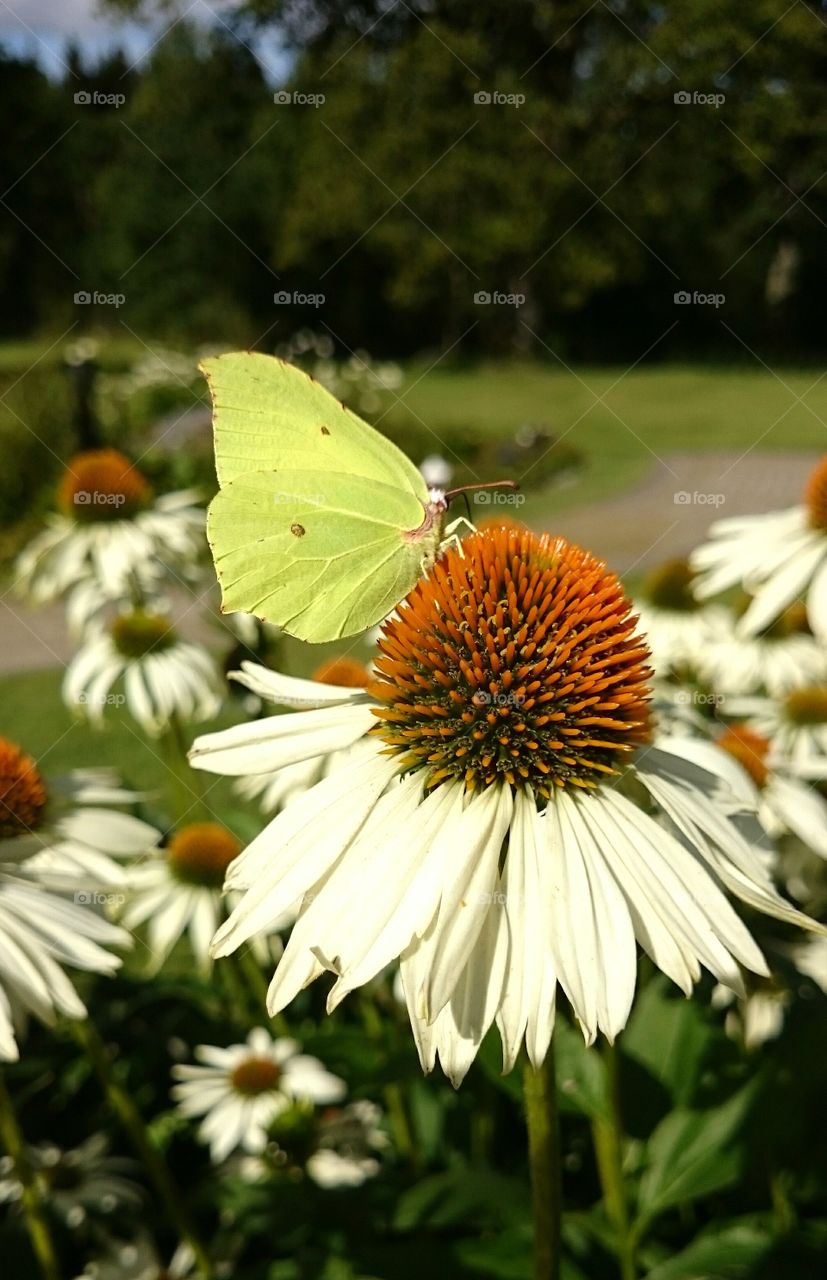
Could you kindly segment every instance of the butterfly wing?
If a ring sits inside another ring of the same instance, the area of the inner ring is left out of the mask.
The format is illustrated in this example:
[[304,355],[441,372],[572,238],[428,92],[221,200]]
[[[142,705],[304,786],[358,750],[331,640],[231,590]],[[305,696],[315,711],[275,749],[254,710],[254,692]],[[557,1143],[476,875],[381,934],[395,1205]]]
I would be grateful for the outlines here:
[[299,639],[319,643],[359,633],[384,618],[418,580],[424,556],[434,551],[439,534],[435,528],[425,538],[411,539],[408,535],[422,526],[426,507],[414,494],[369,477],[329,471],[282,470],[249,472],[235,477],[220,490],[209,508],[208,531],[226,611],[247,611],[275,623]]
[[209,359],[202,364],[212,397],[217,476],[222,487],[247,472],[277,470],[287,466],[296,470],[330,471],[341,474],[357,475],[408,491],[427,502],[427,487],[418,469],[397,447],[335,399],[324,387],[294,366],[268,355],[240,352]]

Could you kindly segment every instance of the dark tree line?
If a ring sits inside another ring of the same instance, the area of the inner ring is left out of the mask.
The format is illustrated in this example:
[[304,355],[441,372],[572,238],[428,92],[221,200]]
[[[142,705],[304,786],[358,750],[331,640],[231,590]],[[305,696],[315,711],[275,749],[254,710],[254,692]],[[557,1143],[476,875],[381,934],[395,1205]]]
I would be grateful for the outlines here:
[[[61,329],[75,319],[193,340],[280,341],[298,323],[326,324],[345,344],[401,354],[459,344],[462,351],[542,350],[543,341],[566,358],[632,358],[658,340],[657,353],[740,356],[744,343],[775,355],[819,356],[827,257],[827,142],[824,99],[827,17],[818,4],[786,7],[783,0],[699,0],[675,6],[580,0],[432,0],[428,6],[366,0],[255,0],[209,32],[178,24],[138,69],[116,56],[93,68],[70,50],[63,80],[50,82],[33,64],[6,56],[0,64],[0,107],[6,122],[0,178],[0,267],[6,287],[0,322],[5,334]],[[252,52],[263,29],[277,29],[292,52],[289,82],[275,86]],[[84,290],[125,301],[78,307],[73,297]],[[513,299],[480,304],[480,293]],[[117,0],[119,10],[140,10],[132,0]],[[278,87],[291,101],[273,103]]]

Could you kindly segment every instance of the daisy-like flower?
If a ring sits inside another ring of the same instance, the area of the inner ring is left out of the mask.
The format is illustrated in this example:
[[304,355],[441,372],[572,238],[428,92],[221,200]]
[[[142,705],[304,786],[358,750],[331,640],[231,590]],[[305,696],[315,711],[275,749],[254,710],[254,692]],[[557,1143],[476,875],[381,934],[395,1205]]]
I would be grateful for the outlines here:
[[827,777],[827,683],[792,688],[778,698],[731,698],[726,701],[726,713],[747,720],[752,728],[771,741],[778,755],[789,761],[790,766],[802,776],[818,780]]
[[306,1170],[310,1178],[318,1185],[326,1189],[361,1186],[365,1181],[378,1173],[381,1166],[379,1156],[390,1146],[387,1134],[381,1126],[382,1112],[377,1105],[367,1100],[357,1100],[340,1109],[330,1109],[323,1112],[320,1118],[316,1149],[307,1159]]
[[[755,811],[762,828],[773,840],[787,833],[794,834],[819,856],[827,860],[827,803],[812,785],[813,771],[801,770],[779,746],[778,742],[746,724],[733,724],[723,730],[713,743],[698,741],[685,745],[684,753],[686,758],[716,773],[726,782],[748,811]],[[822,763],[820,776],[827,777],[827,758]]]
[[719,605],[701,605],[692,592],[693,573],[686,559],[673,559],[651,570],[645,577],[635,604],[639,619],[639,629],[645,634],[655,672],[659,677],[673,674],[696,675],[705,672],[705,654],[714,630],[720,628],[727,614]]
[[[139,1183],[133,1179],[139,1168],[132,1160],[108,1155],[108,1139],[102,1134],[94,1134],[75,1149],[63,1150],[47,1142],[26,1147],[26,1158],[52,1211],[69,1230],[75,1230],[89,1222],[103,1225],[106,1218],[122,1208],[139,1209],[143,1200],[143,1193]],[[0,1202],[20,1202],[24,1190],[16,1175],[11,1157],[3,1157],[0,1161]]]
[[[286,766],[278,771],[261,774],[250,773],[236,782],[236,790],[246,799],[258,801],[263,812],[274,813],[348,761],[348,751],[344,750]],[[311,681],[326,686],[324,697],[329,697],[330,688],[338,689],[347,697],[352,689],[364,692],[372,678],[367,668],[356,660],[346,657],[340,657],[324,662],[313,674]],[[246,661],[242,670],[232,677],[263,699],[289,703],[293,681],[283,685],[277,673],[269,673],[266,681],[261,678],[262,667]],[[306,691],[307,698],[313,699],[312,682],[305,682],[309,686]],[[304,701],[299,705],[313,705]]]
[[714,523],[710,530],[709,541],[696,550],[691,557],[692,567],[698,575],[695,590],[700,599],[708,598],[739,584],[755,596],[741,622],[740,629],[746,635],[759,634],[793,602],[805,594],[808,617],[814,633],[822,641],[827,640],[827,459],[826,455],[810,475],[802,504],[786,510],[767,514],[726,519]]
[[229,865],[241,853],[242,843],[228,830],[216,822],[185,825],[175,832],[167,845],[128,870],[125,885],[127,901],[121,921],[131,931],[148,924],[147,941],[151,953],[150,972],[158,972],[181,937],[187,933],[195,960],[202,971],[210,968],[209,943],[223,916],[221,890]]
[[197,740],[192,755],[195,766],[236,775],[290,764],[349,747],[352,760],[282,811],[233,864],[226,884],[246,894],[215,938],[215,954],[226,955],[304,893],[302,908],[270,988],[267,1008],[274,1013],[327,969],[336,976],[328,1009],[400,956],[406,1001],[423,1066],[430,1071],[437,1055],[455,1084],[461,1080],[495,1018],[503,1041],[505,1070],[512,1068],[524,1038],[532,1062],[542,1062],[552,1033],[556,985],[561,983],[589,1040],[601,1030],[613,1038],[626,1023],[635,990],[637,940],[660,968],[688,993],[704,966],[738,993],[743,989],[739,965],[765,974],[763,956],[723,893],[725,887],[759,910],[810,924],[778,895],[758,854],[731,820],[742,806],[720,777],[682,759],[680,741],[651,743],[645,646],[619,582],[603,563],[562,539],[502,529],[478,535],[447,551],[384,625],[376,677],[366,694],[331,693],[329,706],[266,719]]
[[75,606],[75,622],[81,622],[95,606],[96,593],[108,600],[129,598],[136,585],[144,592],[155,588],[168,572],[187,577],[202,554],[205,546],[205,515],[195,491],[179,491],[154,498],[147,478],[122,454],[111,448],[80,453],[69,461],[58,487],[58,512],[51,517],[45,530],[33,539],[18,560],[16,574],[20,587],[35,604],[66,596],[80,586],[92,584],[92,593]]
[[[50,799],[45,781],[32,758],[6,739],[0,739],[0,1060],[16,1060],[19,1055],[15,1034],[25,1026],[26,1016],[31,1013],[50,1026],[61,1016],[81,1019],[87,1012],[62,966],[111,975],[122,962],[109,948],[130,946],[130,936],[90,910],[47,891],[33,867],[38,852],[48,848]],[[69,837],[69,857],[78,849],[93,860],[98,851],[89,843],[89,810],[85,813],[55,818],[53,831],[64,830]]]
[[224,683],[216,662],[202,645],[180,639],[166,614],[138,609],[118,614],[108,629],[92,635],[80,648],[67,667],[63,685],[63,697],[68,707],[84,715],[94,724],[102,723],[106,709],[124,705],[149,735],[157,735],[163,732],[174,717],[186,722],[207,720],[217,714],[223,698]]
[[341,1101],[347,1092],[345,1083],[327,1071],[317,1059],[300,1053],[297,1042],[285,1038],[274,1040],[264,1028],[254,1028],[245,1042],[224,1048],[203,1045],[196,1048],[195,1054],[201,1065],[176,1065],[172,1073],[178,1082],[171,1091],[182,1112],[189,1117],[204,1116],[198,1131],[201,1140],[209,1144],[213,1161],[218,1164],[237,1148],[254,1155],[262,1153],[268,1143],[268,1129],[275,1119],[295,1103],[325,1105]]
[[787,607],[776,620],[757,635],[743,635],[739,629],[736,614],[720,609],[706,639],[702,667],[705,678],[722,695],[744,695],[763,693],[778,697],[801,685],[827,683],[827,651],[811,634],[804,604],[796,603]]

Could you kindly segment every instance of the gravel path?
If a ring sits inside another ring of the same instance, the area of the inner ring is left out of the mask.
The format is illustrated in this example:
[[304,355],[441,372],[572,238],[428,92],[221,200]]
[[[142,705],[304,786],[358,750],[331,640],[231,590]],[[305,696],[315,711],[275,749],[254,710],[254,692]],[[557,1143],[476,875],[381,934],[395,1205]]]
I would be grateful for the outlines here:
[[[783,508],[799,501],[809,472],[821,455],[797,452],[762,453],[756,450],[746,455],[737,452],[671,453],[654,462],[646,480],[634,489],[590,507],[581,507],[555,518],[551,503],[547,528],[560,533],[598,554],[620,573],[638,572],[669,557],[686,553],[702,539],[711,521],[718,518]],[[7,594],[1,605],[0,673],[65,665],[75,648],[65,635],[62,609],[56,605],[32,611]],[[209,642],[217,632],[203,621],[202,610],[181,593],[175,600],[175,614],[181,621],[181,631],[189,637]]]

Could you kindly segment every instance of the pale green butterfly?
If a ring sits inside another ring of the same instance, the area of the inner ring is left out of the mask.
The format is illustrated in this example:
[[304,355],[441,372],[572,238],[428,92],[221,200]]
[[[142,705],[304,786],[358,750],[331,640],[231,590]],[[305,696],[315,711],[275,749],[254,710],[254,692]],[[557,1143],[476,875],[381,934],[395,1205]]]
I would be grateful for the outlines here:
[[447,498],[441,491],[429,491],[418,469],[396,446],[346,408],[303,371],[276,358],[254,353],[233,353],[203,362],[213,402],[216,468],[221,489],[209,507],[208,534],[222,591],[224,611],[246,611],[272,622],[303,641],[324,642],[356,634],[386,617],[436,559],[442,537]]

